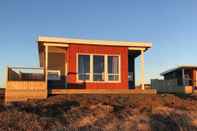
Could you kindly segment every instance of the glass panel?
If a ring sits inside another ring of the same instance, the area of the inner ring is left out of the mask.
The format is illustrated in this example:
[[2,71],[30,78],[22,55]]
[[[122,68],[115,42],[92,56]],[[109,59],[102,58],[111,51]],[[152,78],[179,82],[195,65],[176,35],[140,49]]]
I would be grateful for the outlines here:
[[48,70],[48,80],[60,80],[61,79],[60,74],[60,72],[58,71],[52,70]]
[[94,72],[93,79],[95,81],[104,81],[104,56],[94,56],[93,59],[93,74]]
[[112,81],[115,80],[113,81],[119,80],[119,57],[117,56],[108,56],[108,80]]
[[111,81],[118,81],[119,79],[119,75],[116,75],[112,74],[114,75],[109,74],[108,76],[108,80]]
[[128,79],[129,81],[133,81],[134,80],[133,76],[134,78],[133,73],[134,72],[128,72]]
[[78,76],[79,80],[89,80],[90,76],[89,72],[90,74],[90,56],[88,55],[79,55],[78,58]]
[[119,72],[119,57],[117,56],[108,56],[108,73],[118,74]]
[[89,80],[90,79],[90,75],[88,74],[82,74],[84,73],[77,75],[79,76],[79,80]]

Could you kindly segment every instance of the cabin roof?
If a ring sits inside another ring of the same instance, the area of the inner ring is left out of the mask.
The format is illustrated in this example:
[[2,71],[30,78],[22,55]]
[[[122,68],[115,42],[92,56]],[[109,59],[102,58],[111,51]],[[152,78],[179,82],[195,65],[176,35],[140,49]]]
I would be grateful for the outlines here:
[[176,71],[180,69],[187,69],[185,68],[189,69],[187,68],[192,69],[197,69],[197,65],[180,65],[174,68],[172,68],[168,70],[161,73],[160,75],[163,76],[169,73]]
[[152,47],[152,44],[147,42],[134,42],[118,41],[114,41],[102,40],[98,40],[82,39],[75,39],[71,38],[55,37],[39,36],[37,42],[40,44],[46,43],[61,44],[59,43],[64,44],[83,44],[96,45],[100,45],[117,46],[122,46],[133,47],[150,48]]

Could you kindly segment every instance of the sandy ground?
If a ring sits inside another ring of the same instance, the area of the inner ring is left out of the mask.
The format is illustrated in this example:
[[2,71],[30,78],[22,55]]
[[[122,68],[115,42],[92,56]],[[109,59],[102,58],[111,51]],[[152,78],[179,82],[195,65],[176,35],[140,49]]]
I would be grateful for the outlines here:
[[51,130],[55,131],[64,130],[72,130],[77,129],[87,131],[85,130],[112,131],[130,131],[134,130],[145,131],[151,130],[156,131],[188,131],[197,130],[197,96],[194,95],[190,96],[183,96],[167,95],[163,94],[164,95],[96,95],[67,95],[51,96],[46,100],[34,101],[30,101],[23,103],[14,103],[5,105],[1,101],[0,108],[0,130],[18,130],[23,131],[27,130],[31,131],[36,130],[34,131]]

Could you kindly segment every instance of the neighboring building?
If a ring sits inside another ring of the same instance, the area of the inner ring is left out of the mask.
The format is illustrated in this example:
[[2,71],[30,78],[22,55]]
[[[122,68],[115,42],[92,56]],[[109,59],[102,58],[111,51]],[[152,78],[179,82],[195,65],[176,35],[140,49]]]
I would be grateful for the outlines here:
[[[13,87],[22,82],[28,82],[28,84],[24,83],[19,86],[29,86],[29,88],[34,88],[39,89],[35,84],[37,81],[37,85],[41,86],[45,93],[52,89],[56,88],[61,89],[131,89],[135,88],[135,58],[139,56],[141,57],[141,62],[140,66],[141,70],[141,88],[144,89],[144,52],[151,48],[151,44],[147,43],[139,42],[129,42],[111,41],[91,40],[73,39],[50,37],[38,37],[38,46],[39,54],[40,68],[8,68],[7,96],[12,97],[9,93],[9,88],[11,91]],[[24,69],[25,70],[34,71],[34,73],[28,73],[28,71],[20,71]],[[43,86],[46,86],[46,91],[45,88]],[[37,71],[35,74],[35,69]]]
[[192,86],[197,87],[197,66],[183,65],[181,66],[179,66],[175,68],[168,70],[160,74],[164,77],[164,80],[171,80],[176,79],[178,84],[178,85],[183,86]]
[[187,65],[183,65],[166,71],[160,74],[164,77],[164,80],[152,80],[151,82],[151,86],[152,84],[153,88],[157,89],[158,92],[177,92],[191,92],[195,89],[197,88],[197,66]]

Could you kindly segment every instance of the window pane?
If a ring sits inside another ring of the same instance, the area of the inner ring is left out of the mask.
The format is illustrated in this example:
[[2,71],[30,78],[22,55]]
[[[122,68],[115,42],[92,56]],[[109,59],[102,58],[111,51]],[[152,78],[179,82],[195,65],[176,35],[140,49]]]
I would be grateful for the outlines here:
[[108,73],[111,74],[111,73],[114,74],[119,74],[119,57],[117,56],[108,56]]
[[89,77],[90,69],[90,56],[88,55],[79,55],[78,58],[78,70],[79,80],[89,80],[90,76]]
[[90,79],[90,75],[88,74],[79,74],[79,80],[89,80]]
[[119,75],[108,75],[108,80],[111,81],[118,81],[119,79]]
[[94,72],[93,79],[95,81],[104,81],[104,56],[94,56],[93,59],[93,74]]
[[108,56],[108,80],[111,81],[115,81],[119,80],[119,57],[117,56]]
[[61,79],[60,72],[55,70],[48,70],[48,80],[60,80]]
[[128,72],[128,79],[129,81],[133,81],[134,79],[134,77],[133,72]]

